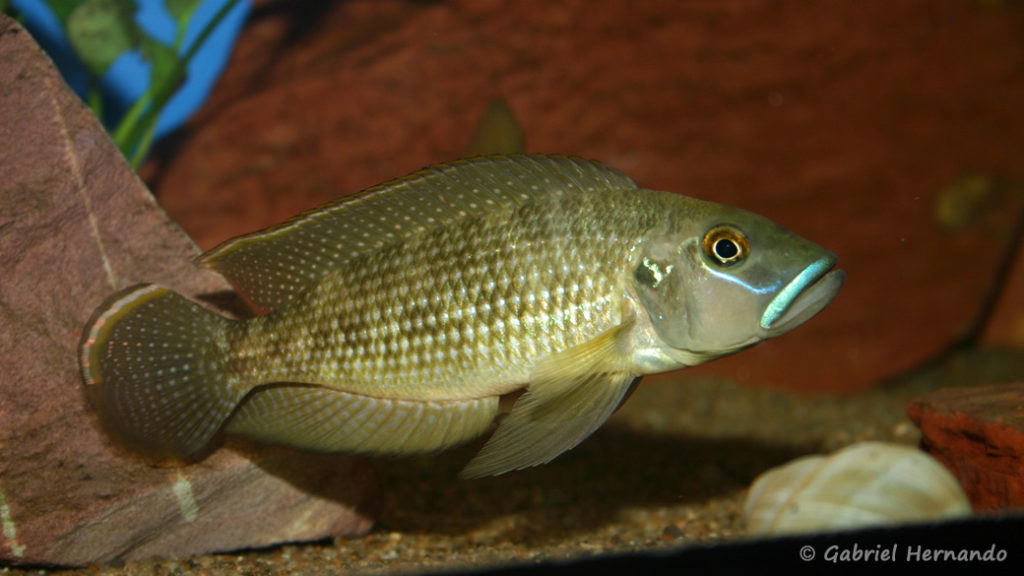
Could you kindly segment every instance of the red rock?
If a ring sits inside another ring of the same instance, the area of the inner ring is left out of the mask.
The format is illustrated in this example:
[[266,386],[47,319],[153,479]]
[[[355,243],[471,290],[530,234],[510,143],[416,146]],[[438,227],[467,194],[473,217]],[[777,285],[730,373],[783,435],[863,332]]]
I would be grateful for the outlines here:
[[159,282],[193,296],[226,291],[226,282],[191,265],[197,248],[163,212],[130,169],[95,118],[64,85],[52,66],[24,30],[0,14],[0,316],[0,563],[81,565],[118,558],[137,559],[152,556],[180,556],[365,532],[372,522],[363,510],[372,503],[374,481],[360,461],[342,457],[318,457],[281,450],[244,447],[220,449],[198,464],[177,468],[156,467],[110,443],[85,399],[78,370],[77,349],[83,327],[93,311],[111,292],[139,281]]
[[911,402],[908,407],[909,416],[922,430],[922,447],[946,465],[960,481],[976,510],[1024,509],[1024,383],[989,386],[941,389]]
[[[838,299],[817,318],[782,338],[695,370],[723,373],[743,382],[806,390],[851,391],[866,388],[911,369],[942,350],[971,323],[986,292],[1015,211],[1012,205],[984,225],[948,232],[935,223],[934,207],[941,190],[967,172],[1024,183],[1024,75],[1018,72],[1024,56],[1024,22],[1016,8],[982,9],[972,1],[896,0],[876,3],[766,0],[637,3],[566,0],[537,9],[537,3],[460,1],[428,3],[346,2],[320,7],[310,34],[294,35],[303,23],[283,8],[256,9],[227,71],[208,104],[177,142],[176,153],[147,167],[161,202],[204,249],[234,235],[270,225],[319,203],[462,154],[482,111],[495,96],[505,98],[523,126],[529,151],[567,153],[600,159],[629,173],[639,184],[738,205],[765,215],[834,251],[848,275]],[[1024,291],[1008,291],[996,321],[1024,318]],[[295,12],[314,3],[290,3]]]

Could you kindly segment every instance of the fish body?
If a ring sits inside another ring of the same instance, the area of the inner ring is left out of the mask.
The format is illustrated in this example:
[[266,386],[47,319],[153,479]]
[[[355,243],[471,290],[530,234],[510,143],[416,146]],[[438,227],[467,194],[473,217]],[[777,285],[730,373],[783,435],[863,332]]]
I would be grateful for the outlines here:
[[795,327],[827,305],[843,283],[833,255],[752,213],[670,193],[641,189],[620,172],[594,162],[556,156],[504,156],[439,165],[326,206],[268,230],[230,241],[201,257],[201,264],[221,272],[267,313],[244,321],[229,320],[155,284],[136,286],[112,297],[98,310],[84,334],[81,352],[82,375],[106,422],[126,440],[146,450],[183,458],[202,450],[219,431],[309,450],[402,455],[443,449],[486,433],[498,416],[500,398],[523,392],[464,474],[470,477],[498,474],[547,462],[586,439],[621,404],[637,376],[693,365],[740,349]]

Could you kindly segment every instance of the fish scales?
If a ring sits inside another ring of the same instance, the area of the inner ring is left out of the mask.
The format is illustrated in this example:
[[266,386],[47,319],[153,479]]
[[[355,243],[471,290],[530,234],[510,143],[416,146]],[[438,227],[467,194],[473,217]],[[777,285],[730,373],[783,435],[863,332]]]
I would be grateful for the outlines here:
[[[379,454],[411,454],[441,450],[485,434],[497,422],[493,435],[461,474],[466,477],[493,475],[548,462],[588,437],[623,402],[637,376],[693,365],[734,352],[796,327],[827,306],[845,279],[832,254],[761,217],[744,211],[671,193],[640,189],[620,172],[595,162],[557,156],[496,156],[439,165],[311,211],[281,225],[234,239],[204,255],[199,263],[222,273],[266,314],[242,321],[230,320],[160,286],[145,284],[124,289],[99,307],[83,333],[79,359],[87,391],[111,434],[149,455],[187,459],[203,452],[221,432],[306,450]],[[518,392],[509,414],[499,420],[499,399]]]
[[[657,204],[641,194],[625,198],[576,192],[443,228],[355,260],[348,267],[334,271],[285,313],[267,315],[236,325],[230,335],[233,360],[230,370],[239,386],[281,381],[319,384],[361,394],[391,398],[430,400],[463,399],[507,393],[521,386],[538,360],[587,341],[620,321],[632,253],[655,218]],[[265,358],[281,359],[268,373]]]

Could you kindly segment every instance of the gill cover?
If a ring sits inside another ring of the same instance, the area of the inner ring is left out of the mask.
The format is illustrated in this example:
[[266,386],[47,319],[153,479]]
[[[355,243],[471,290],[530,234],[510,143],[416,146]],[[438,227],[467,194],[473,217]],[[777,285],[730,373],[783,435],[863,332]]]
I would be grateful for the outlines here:
[[826,306],[836,294],[843,281],[842,271],[829,272],[836,260],[831,253],[761,217],[741,210],[696,201],[693,212],[702,216],[689,222],[671,222],[667,232],[648,239],[633,271],[636,295],[667,355],[687,366],[733,352],[789,330],[805,321]]

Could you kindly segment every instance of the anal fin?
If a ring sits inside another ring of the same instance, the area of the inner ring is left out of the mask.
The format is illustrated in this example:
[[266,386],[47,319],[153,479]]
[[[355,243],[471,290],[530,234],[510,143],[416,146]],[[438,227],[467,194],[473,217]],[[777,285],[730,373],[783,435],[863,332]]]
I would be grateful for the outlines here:
[[225,428],[226,432],[266,442],[317,452],[340,452],[382,454],[412,454],[430,452],[457,445],[485,433],[498,411],[498,397],[444,401],[418,401],[370,397],[324,387],[283,384],[256,389],[246,398]]
[[534,372],[526,392],[517,400],[511,412],[501,423],[480,452],[459,475],[465,479],[499,474],[546,463],[579,444],[605,422],[625,399],[637,375],[630,373],[622,340],[634,324],[631,319],[592,340],[546,359]]

